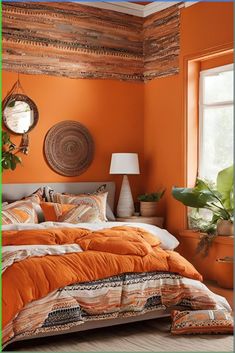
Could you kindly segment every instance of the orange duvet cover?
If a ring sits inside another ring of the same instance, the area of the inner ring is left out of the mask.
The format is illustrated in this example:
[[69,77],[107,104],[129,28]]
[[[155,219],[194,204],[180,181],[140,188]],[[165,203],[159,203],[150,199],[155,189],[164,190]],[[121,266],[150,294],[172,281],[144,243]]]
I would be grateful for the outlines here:
[[3,245],[27,245],[40,244],[50,245],[77,244],[82,248],[83,252],[27,258],[8,267],[3,274],[2,278],[3,294],[3,328],[20,312],[25,305],[33,301],[44,297],[55,290],[68,285],[80,282],[89,282],[125,273],[134,273],[157,271],[165,271],[179,274],[193,279],[202,280],[201,276],[191,264],[176,252],[172,251],[165,251],[160,248],[160,241],[149,233],[141,229],[121,226],[99,231],[92,231],[80,228],[48,229],[9,231],[3,231]]

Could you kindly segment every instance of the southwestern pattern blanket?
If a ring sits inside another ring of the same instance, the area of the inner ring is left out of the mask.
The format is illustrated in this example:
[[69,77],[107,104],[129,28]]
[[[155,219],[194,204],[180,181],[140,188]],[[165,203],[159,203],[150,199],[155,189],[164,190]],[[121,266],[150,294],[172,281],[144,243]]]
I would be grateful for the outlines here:
[[229,311],[230,308],[226,300],[212,293],[200,282],[201,276],[185,259],[175,252],[162,250],[158,239],[142,229],[126,227],[115,227],[98,231],[92,231],[80,228],[72,229],[58,229],[11,231],[3,231],[3,342],[5,346],[14,339],[45,333],[49,334],[55,331],[63,333],[67,329],[89,321],[140,315],[153,310],[160,310],[178,307],[194,309],[217,309],[222,308]]

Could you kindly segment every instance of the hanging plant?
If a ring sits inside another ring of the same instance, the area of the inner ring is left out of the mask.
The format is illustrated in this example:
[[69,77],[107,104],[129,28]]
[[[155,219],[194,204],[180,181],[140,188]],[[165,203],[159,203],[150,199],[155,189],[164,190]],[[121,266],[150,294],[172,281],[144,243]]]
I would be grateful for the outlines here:
[[3,131],[2,132],[2,159],[1,157],[2,170],[8,169],[15,170],[17,165],[21,163],[21,158],[16,155],[18,149],[17,149],[15,144],[10,140],[10,136],[7,132]]
[[[203,257],[206,257],[208,255],[209,251],[214,239],[215,239],[216,235],[216,234],[207,232],[209,233],[204,233],[200,239],[197,245],[196,251],[196,255],[197,254],[201,253]],[[208,229],[207,230],[208,232]]]

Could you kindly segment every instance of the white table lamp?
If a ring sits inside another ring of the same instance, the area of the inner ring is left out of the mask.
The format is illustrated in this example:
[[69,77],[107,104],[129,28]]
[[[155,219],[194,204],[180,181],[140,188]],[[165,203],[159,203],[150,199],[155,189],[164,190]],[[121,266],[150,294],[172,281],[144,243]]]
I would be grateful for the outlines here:
[[112,155],[110,169],[110,174],[124,174],[123,179],[117,207],[117,217],[131,217],[134,213],[134,204],[133,199],[127,174],[140,174],[139,167],[138,157],[137,153],[113,153]]

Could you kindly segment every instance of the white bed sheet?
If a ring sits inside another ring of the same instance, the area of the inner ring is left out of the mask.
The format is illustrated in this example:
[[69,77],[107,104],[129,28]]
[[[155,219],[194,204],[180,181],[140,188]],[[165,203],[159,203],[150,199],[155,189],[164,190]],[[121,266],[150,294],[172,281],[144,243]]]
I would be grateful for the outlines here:
[[106,228],[109,228],[117,226],[121,226],[136,227],[141,228],[151,233],[152,235],[157,237],[161,242],[161,247],[165,250],[173,250],[179,245],[179,241],[170,233],[166,230],[149,224],[143,223],[138,223],[130,222],[132,223],[124,222],[110,222],[88,223],[82,223],[74,224],[58,222],[44,222],[37,224],[33,224],[29,223],[4,225],[2,226],[2,230],[13,230],[36,229],[42,229],[66,227],[71,228],[84,228],[92,230],[98,230]]

